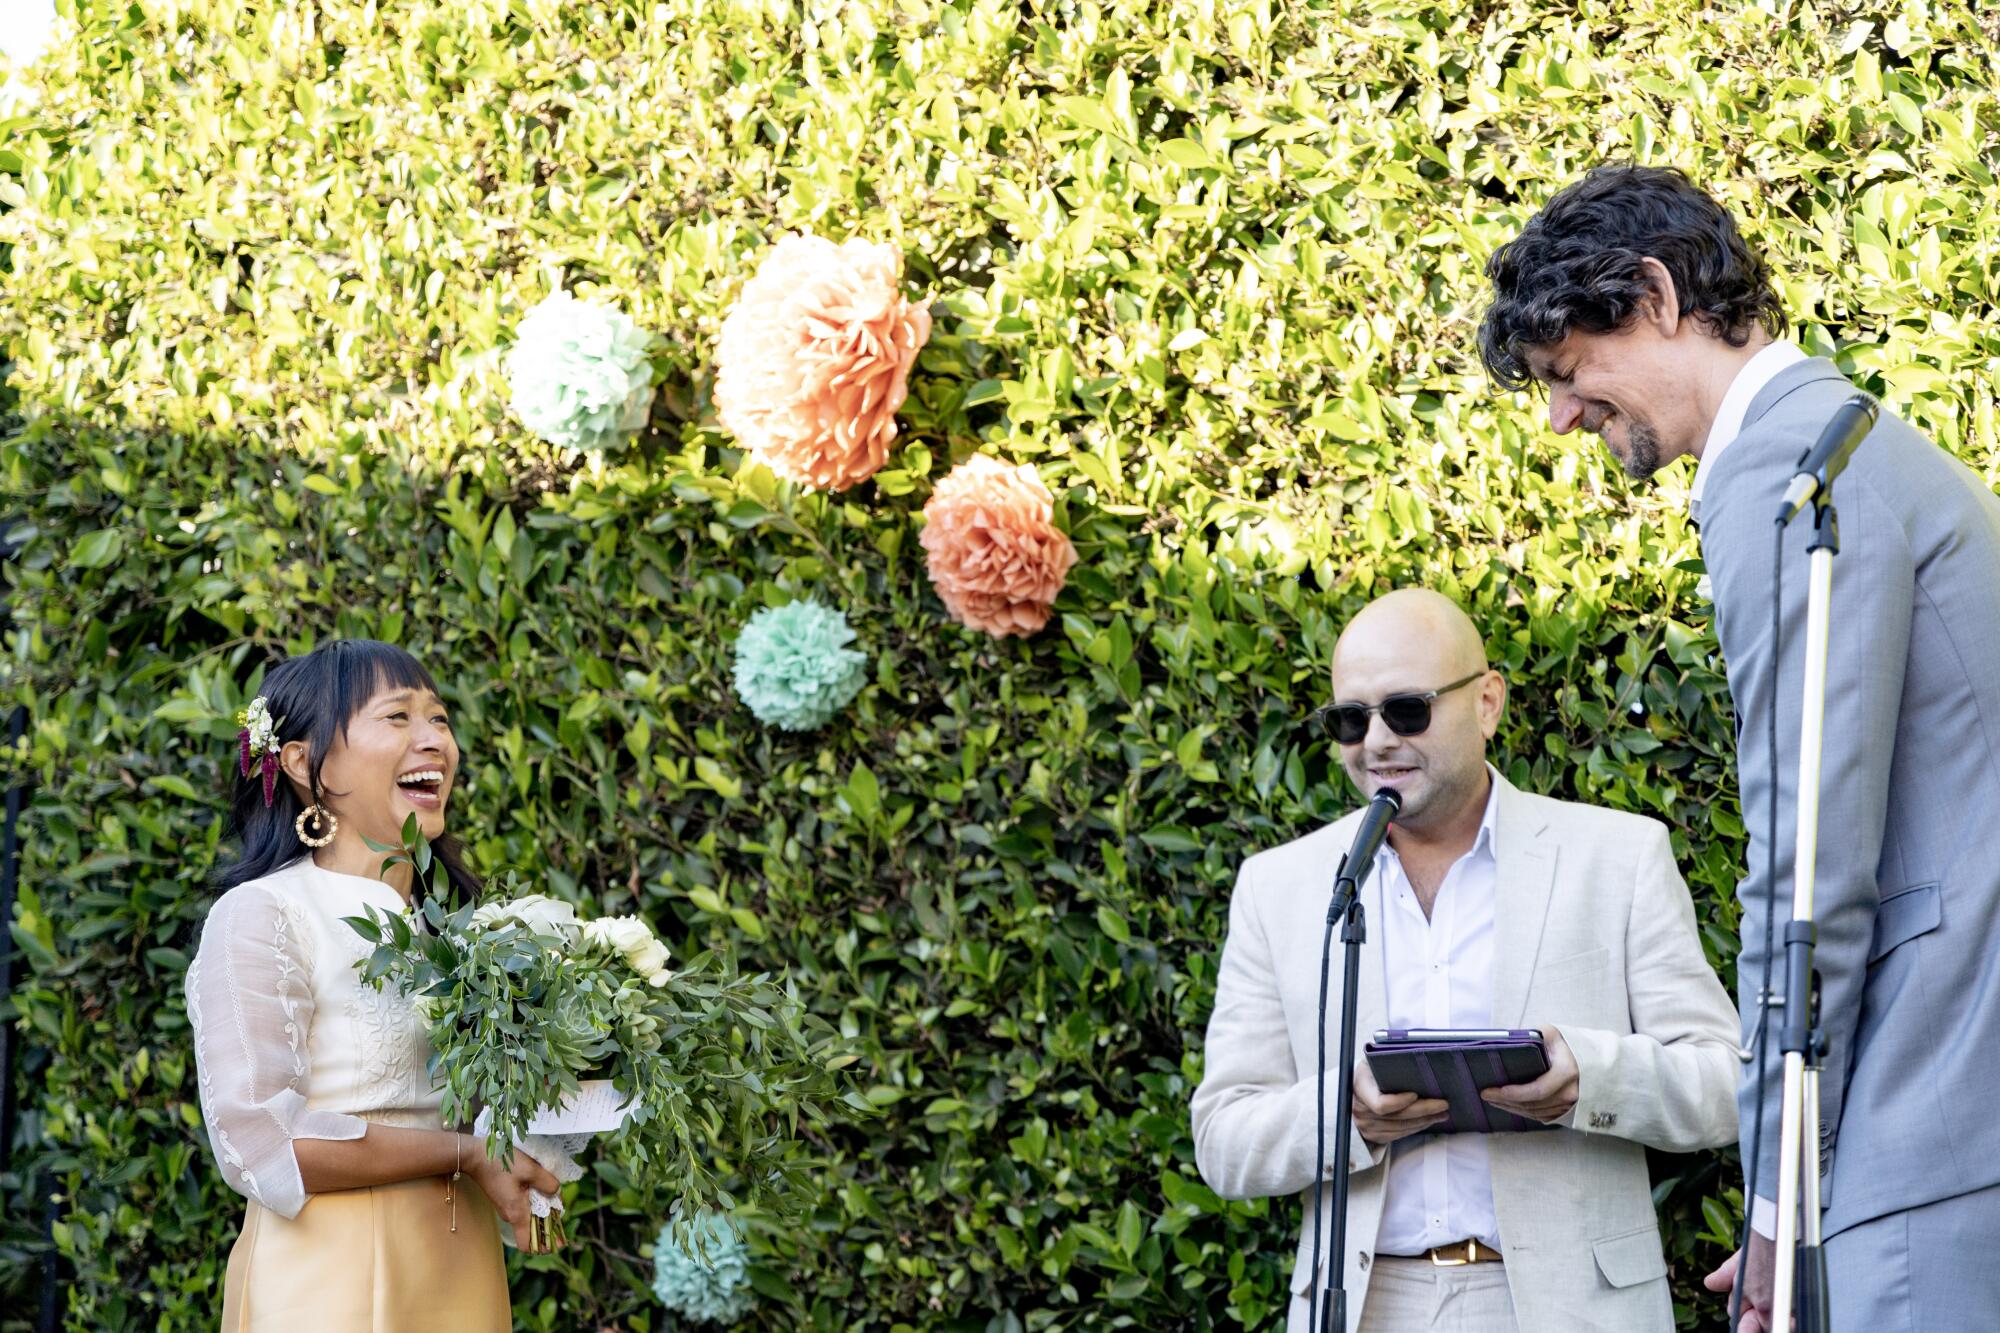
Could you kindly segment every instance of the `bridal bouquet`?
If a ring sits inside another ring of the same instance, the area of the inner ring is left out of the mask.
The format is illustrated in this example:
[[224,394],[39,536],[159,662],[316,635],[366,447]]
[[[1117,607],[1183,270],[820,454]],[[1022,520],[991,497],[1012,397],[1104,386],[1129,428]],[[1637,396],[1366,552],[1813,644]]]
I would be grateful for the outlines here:
[[[375,948],[362,962],[363,980],[410,995],[427,1024],[434,1050],[430,1075],[443,1088],[442,1117],[447,1125],[476,1121],[492,1155],[504,1159],[520,1147],[565,1181],[581,1175],[571,1156],[593,1132],[610,1133],[635,1184],[669,1192],[688,1210],[705,1207],[728,1211],[746,1200],[725,1188],[730,1177],[747,1182],[748,1201],[783,1207],[782,1193],[802,1172],[795,1150],[799,1121],[824,1125],[839,1106],[866,1109],[854,1094],[840,1095],[833,1072],[849,1061],[832,1054],[832,1034],[770,977],[734,975],[707,953],[672,971],[668,951],[644,920],[631,916],[584,919],[570,904],[538,894],[518,894],[511,874],[496,897],[452,909],[427,898],[419,912],[345,918]],[[535,1197],[527,1251],[561,1242],[560,1202]],[[431,856],[412,821],[389,862],[408,859],[426,876]]]

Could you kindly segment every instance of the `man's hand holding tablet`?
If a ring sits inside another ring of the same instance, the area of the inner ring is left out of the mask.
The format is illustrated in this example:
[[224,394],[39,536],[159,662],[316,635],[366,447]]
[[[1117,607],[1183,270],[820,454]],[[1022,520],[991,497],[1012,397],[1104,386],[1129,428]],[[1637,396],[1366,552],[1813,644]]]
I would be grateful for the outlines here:
[[1352,1093],[1353,1120],[1363,1139],[1372,1144],[1382,1146],[1413,1134],[1434,1128],[1448,1120],[1448,1103],[1440,1098],[1421,1098],[1414,1092],[1384,1092],[1378,1085],[1366,1056],[1356,1062]]
[[1576,1105],[1580,1086],[1578,1065],[1568,1045],[1556,1027],[1542,1028],[1544,1053],[1548,1068],[1546,1073],[1525,1084],[1485,1088],[1480,1095],[1488,1104],[1538,1122],[1553,1123],[1568,1115]]

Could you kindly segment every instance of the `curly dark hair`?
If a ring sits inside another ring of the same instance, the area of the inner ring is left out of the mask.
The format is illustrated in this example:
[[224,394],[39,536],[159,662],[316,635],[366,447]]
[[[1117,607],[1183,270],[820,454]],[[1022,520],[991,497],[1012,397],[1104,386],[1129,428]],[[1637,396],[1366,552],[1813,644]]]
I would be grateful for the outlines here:
[[1658,260],[1672,277],[1681,312],[1732,346],[1743,347],[1756,325],[1776,336],[1783,331],[1784,311],[1767,264],[1747,246],[1731,213],[1676,169],[1607,163],[1560,190],[1514,239],[1496,250],[1485,268],[1496,295],[1478,330],[1480,355],[1491,378],[1510,390],[1533,383],[1525,352],[1558,343],[1571,332],[1606,333],[1626,325],[1652,289],[1640,264],[1647,256]]

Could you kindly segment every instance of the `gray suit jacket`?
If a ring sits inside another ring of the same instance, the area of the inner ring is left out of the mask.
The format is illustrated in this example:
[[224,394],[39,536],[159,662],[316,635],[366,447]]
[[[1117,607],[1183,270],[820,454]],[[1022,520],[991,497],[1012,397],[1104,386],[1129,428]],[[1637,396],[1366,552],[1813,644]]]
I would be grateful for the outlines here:
[[[1669,1333],[1675,1325],[1643,1144],[1682,1152],[1727,1143],[1734,1137],[1735,1019],[1725,991],[1702,953],[1690,900],[1662,825],[1648,818],[1522,793],[1497,775],[1493,1020],[1500,1027],[1557,1026],[1579,1064],[1580,1086],[1571,1129],[1495,1135],[1489,1142],[1493,1198],[1518,1327],[1540,1333]],[[1306,1206],[1293,1274],[1289,1321],[1293,1333],[1307,1329],[1317,1090],[1314,1080],[1320,948],[1334,871],[1359,819],[1359,814],[1247,859],[1239,874],[1206,1042],[1204,1076],[1191,1105],[1197,1163],[1205,1182],[1226,1199],[1299,1194]],[[1350,1331],[1362,1318],[1389,1157],[1354,1134],[1346,1266]],[[1382,904],[1377,873],[1362,888],[1369,935],[1362,950],[1357,993],[1358,1039],[1386,1025]],[[1334,945],[1331,1004],[1340,1004],[1342,954]],[[1329,1016],[1329,1066],[1338,1059],[1337,1016]],[[1328,1068],[1327,1119],[1333,1121],[1336,1071]]]
[[[2000,855],[1991,844],[2000,816],[2000,500],[1964,465],[1885,410],[1834,487],[1841,545],[1834,569],[1816,891],[1824,1026],[1830,1046],[1822,1078],[1823,1199],[1827,1232],[2000,1182],[2000,970],[1992,957],[2000,929]],[[1751,403],[1742,432],[1714,463],[1698,519],[1737,722],[1742,815],[1751,835],[1742,899],[1739,1004],[1747,1035],[1765,954],[1767,810],[1776,792],[1778,909],[1773,988],[1782,990],[1783,926],[1790,916],[1811,512],[1786,533],[1783,575],[1783,644],[1772,695],[1773,513],[1799,458],[1853,388],[1830,361],[1815,359],[1785,369]],[[1762,1106],[1764,1147],[1756,1194],[1776,1198],[1780,1021],[1772,1016],[1766,1098],[1753,1070],[1739,1101],[1746,1166],[1751,1125]],[[1767,719],[1775,706],[1779,731],[1775,768],[1767,752]]]

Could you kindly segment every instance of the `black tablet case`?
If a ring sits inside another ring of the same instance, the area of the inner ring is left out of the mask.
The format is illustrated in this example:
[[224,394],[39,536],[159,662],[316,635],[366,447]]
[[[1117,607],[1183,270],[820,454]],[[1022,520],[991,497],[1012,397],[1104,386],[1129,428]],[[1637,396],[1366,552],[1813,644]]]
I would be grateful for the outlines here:
[[1483,1133],[1540,1130],[1554,1127],[1490,1106],[1479,1097],[1480,1089],[1530,1083],[1548,1070],[1542,1044],[1530,1030],[1512,1030],[1505,1039],[1458,1042],[1412,1039],[1393,1029],[1382,1042],[1369,1042],[1364,1050],[1379,1087],[1386,1092],[1415,1092],[1425,1098],[1442,1098],[1449,1103],[1449,1120],[1430,1133]]

